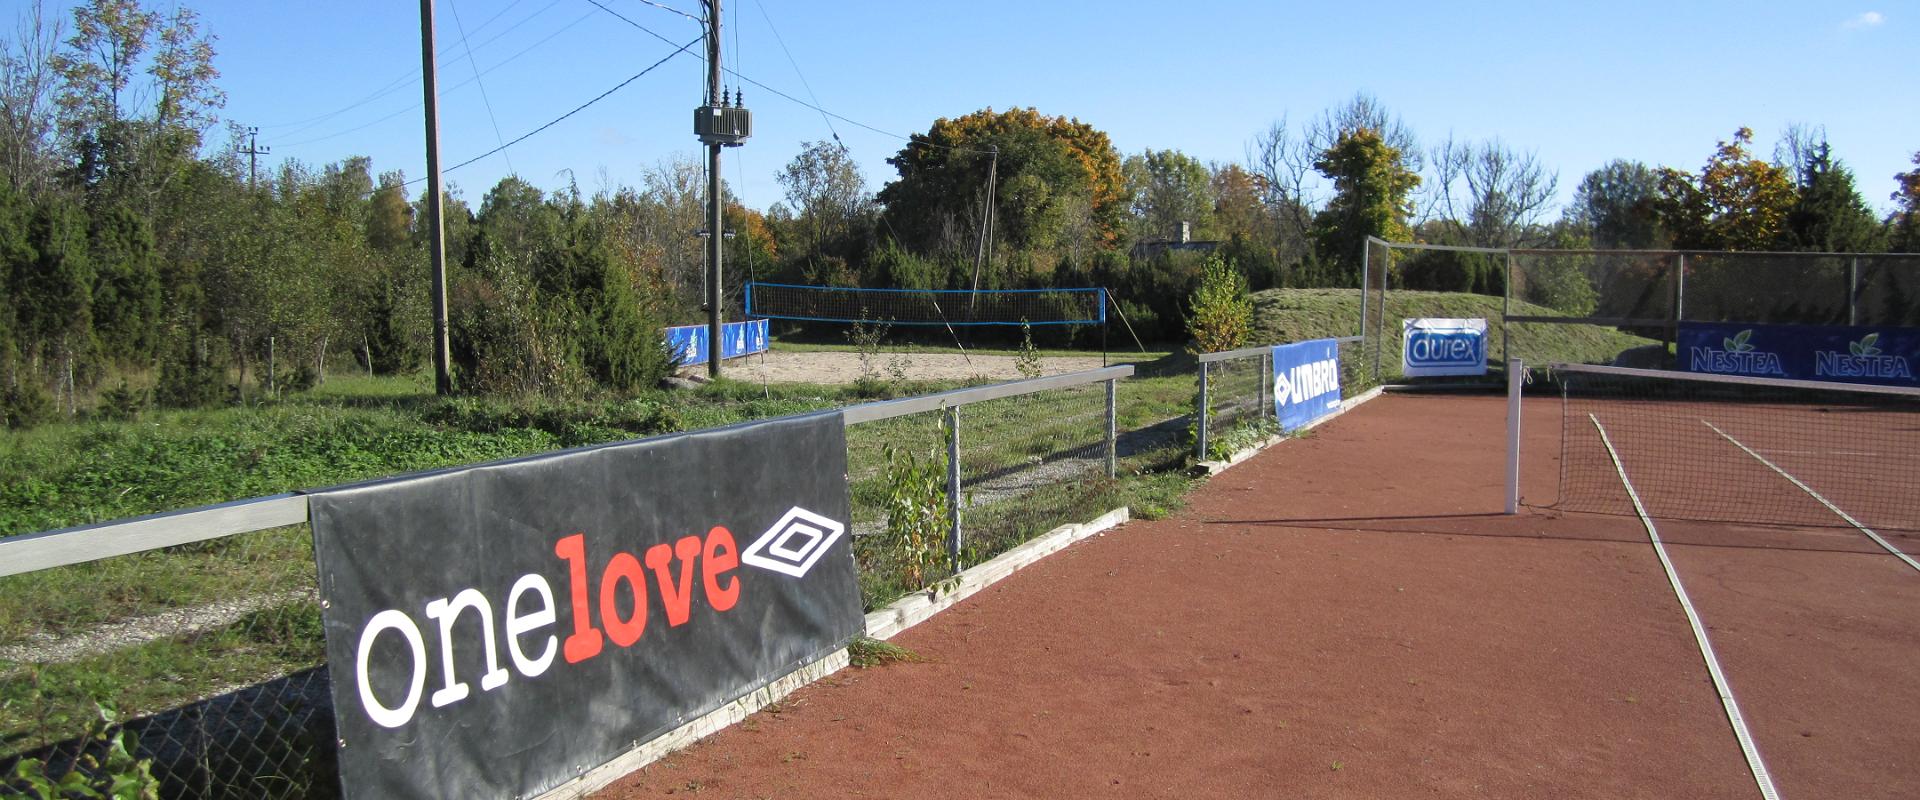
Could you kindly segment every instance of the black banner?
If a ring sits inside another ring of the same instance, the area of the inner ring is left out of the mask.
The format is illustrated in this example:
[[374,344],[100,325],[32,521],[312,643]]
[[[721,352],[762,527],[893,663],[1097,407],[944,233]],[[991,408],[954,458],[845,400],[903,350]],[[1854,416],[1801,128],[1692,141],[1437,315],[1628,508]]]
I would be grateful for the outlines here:
[[347,798],[532,796],[553,788],[643,742],[732,701],[842,646],[862,630],[863,618],[849,538],[844,429],[838,413],[826,413],[471,467],[316,493],[311,512],[339,732],[341,781]]

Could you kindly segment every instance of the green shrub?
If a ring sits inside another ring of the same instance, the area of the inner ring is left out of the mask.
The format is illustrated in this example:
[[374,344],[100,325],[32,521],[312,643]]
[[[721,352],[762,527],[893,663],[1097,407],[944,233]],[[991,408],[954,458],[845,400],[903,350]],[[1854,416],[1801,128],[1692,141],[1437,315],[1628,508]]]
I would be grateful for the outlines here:
[[51,420],[58,412],[51,396],[37,384],[29,380],[22,380],[0,391],[0,415],[4,415],[5,427],[20,430],[31,428]]
[[946,468],[944,455],[938,448],[922,458],[910,451],[888,445],[884,450],[887,463],[885,475],[886,492],[882,506],[886,520],[885,530],[878,535],[882,551],[896,567],[906,590],[917,591],[934,583],[942,571],[949,520],[949,499],[945,490]]
[[117,386],[102,393],[96,413],[100,418],[116,421],[129,421],[135,419],[152,404],[151,392],[143,389],[135,389],[123,378]]
[[1189,298],[1188,333],[1192,340],[1193,352],[1200,353],[1227,351],[1242,347],[1250,335],[1252,324],[1252,304],[1245,279],[1231,263],[1213,256],[1205,262],[1200,283]]

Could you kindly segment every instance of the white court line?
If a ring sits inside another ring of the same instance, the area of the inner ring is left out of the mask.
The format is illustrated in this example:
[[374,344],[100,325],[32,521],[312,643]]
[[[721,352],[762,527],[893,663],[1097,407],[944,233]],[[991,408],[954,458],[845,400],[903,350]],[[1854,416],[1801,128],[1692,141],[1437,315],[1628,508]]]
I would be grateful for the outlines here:
[[1702,423],[1727,440],[1781,475],[1867,536],[1873,541],[1917,571],[1920,571],[1920,563],[1890,544],[1874,531],[1828,500],[1809,486],[1743,443],[1726,433],[1706,419],[1701,419]]
[[1687,617],[1700,651],[1737,739],[1762,796],[1767,800],[1778,800],[1779,794],[1763,762],[1708,639],[1704,625],[1683,587],[1656,529],[1637,492],[1628,478],[1625,469],[1604,428],[1593,413],[1588,417],[1598,432],[1665,571],[1674,592]]

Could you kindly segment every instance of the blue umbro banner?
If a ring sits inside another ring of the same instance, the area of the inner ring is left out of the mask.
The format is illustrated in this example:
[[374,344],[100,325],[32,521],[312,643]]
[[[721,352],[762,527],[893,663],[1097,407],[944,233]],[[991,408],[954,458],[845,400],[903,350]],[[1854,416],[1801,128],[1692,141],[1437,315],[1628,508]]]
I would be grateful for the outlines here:
[[[768,347],[768,320],[761,319],[723,324],[722,357],[728,359],[765,351]],[[668,327],[664,335],[671,350],[678,358],[681,365],[705,364],[707,357],[707,327],[703,325]]]
[[1340,373],[1337,342],[1330,338],[1272,347],[1275,413],[1282,431],[1296,430],[1339,409],[1341,401]]
[[1480,375],[1486,375],[1487,323],[1486,319],[1420,318],[1403,320],[1403,375],[1410,377]]
[[1904,386],[1920,385],[1913,370],[1920,359],[1920,329],[1891,327],[1775,325],[1683,322],[1678,329],[1678,366],[1687,371],[1748,376]]

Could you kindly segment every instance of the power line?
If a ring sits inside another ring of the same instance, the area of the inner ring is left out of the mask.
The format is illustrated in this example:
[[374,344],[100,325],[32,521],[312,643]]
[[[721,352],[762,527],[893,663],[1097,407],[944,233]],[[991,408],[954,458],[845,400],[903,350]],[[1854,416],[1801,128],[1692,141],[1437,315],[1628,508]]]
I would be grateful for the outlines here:
[[[611,95],[649,73],[703,40],[704,36],[694,38],[659,60],[608,90],[555,119],[519,137],[496,148],[443,170],[443,172],[451,172],[489,157],[544,131],[580,112]],[[423,178],[410,181],[407,185],[420,182]]]
[[912,136],[906,136],[877,128],[826,109],[816,104],[801,100],[785,92],[729,69],[727,72],[738,79],[790,101],[860,128],[882,135],[905,141],[911,144],[942,149],[954,152],[981,155],[991,155],[990,151],[936,143]]
[[673,7],[651,0],[638,0],[638,2],[677,14],[698,23],[703,21],[698,17]]
[[664,36],[615,11],[598,0],[586,0],[588,2],[631,26],[649,34],[667,44],[674,44],[671,40]]
[[[296,134],[316,124],[367,105],[417,82],[419,78],[419,70],[411,70],[357,101],[320,115],[300,120],[262,125],[266,128],[293,128],[280,134],[284,136]],[[563,0],[553,0],[545,6],[537,10],[500,32],[472,47],[482,48],[521,27],[559,4]],[[514,0],[503,9],[474,29],[475,35],[524,0]],[[465,34],[457,45],[466,43],[471,40]],[[458,56],[448,55],[445,60],[450,64]]]
[[[741,81],[748,83],[795,103],[821,113],[825,117],[836,119],[872,132],[922,146],[937,148],[952,152],[979,155],[993,155],[989,151],[941,144],[880,129],[826,109],[816,102],[807,102],[744,75],[732,68],[723,68],[726,73]],[[630,25],[668,44],[673,43],[660,34],[608,8],[597,0],[586,0]],[[833,131],[831,123],[827,125],[838,142],[837,131]],[[802,83],[807,83],[802,75]],[[799,71],[796,63],[794,70]],[[808,92],[812,93],[809,85]]]
[[[500,131],[495,113],[491,105],[490,98],[480,78],[481,74],[470,45],[465,48],[470,65],[474,72],[474,81],[478,86],[492,127],[496,134],[496,143],[504,144],[504,138]],[[448,0],[448,4],[456,23],[456,28],[460,30],[463,43],[468,40],[457,8],[457,3],[452,0]],[[503,154],[509,173],[515,173],[510,157]]]
[[[754,4],[769,27],[794,71],[801,81],[810,98],[818,110],[818,99],[790,51],[785,44],[782,36],[759,0],[754,0]],[[836,143],[841,143],[841,139],[825,111],[821,110],[821,116]]]
[[[476,76],[452,85],[441,91],[440,95],[444,97],[479,79],[479,75],[488,74],[522,57],[592,17],[595,13],[590,11],[523,49],[483,70]],[[423,103],[417,102],[369,122],[347,129],[291,143],[283,143],[283,147],[302,146],[336,138],[365,129],[421,108]]]

